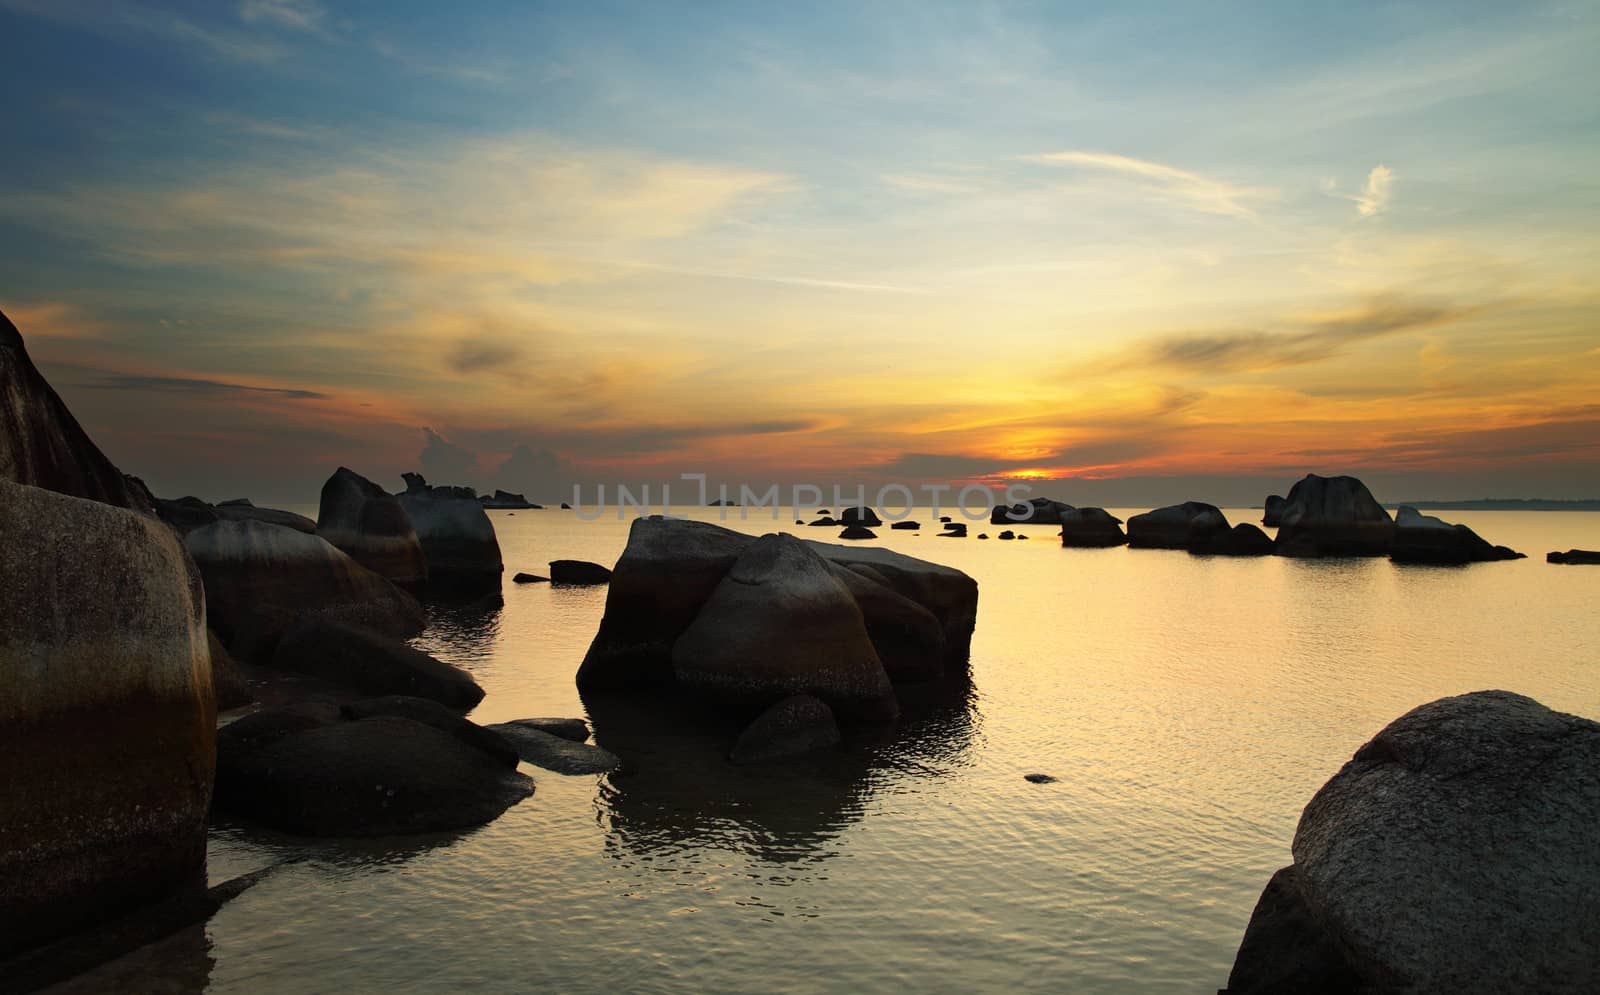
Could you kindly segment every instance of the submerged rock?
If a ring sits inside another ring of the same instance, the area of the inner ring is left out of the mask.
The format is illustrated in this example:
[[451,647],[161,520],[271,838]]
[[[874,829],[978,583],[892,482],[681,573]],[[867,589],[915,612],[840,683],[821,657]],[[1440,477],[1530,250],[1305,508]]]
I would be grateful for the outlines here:
[[1522,558],[1521,554],[1502,546],[1493,546],[1465,525],[1447,523],[1438,518],[1421,514],[1411,506],[1401,506],[1396,516],[1391,559],[1398,563],[1434,564],[1451,565]]
[[1600,564],[1600,551],[1596,551],[1577,549],[1573,549],[1563,552],[1549,552],[1546,559],[1548,563],[1571,565],[1591,565]]
[[1071,509],[1062,512],[1060,516],[1062,545],[1066,547],[1085,548],[1097,548],[1121,546],[1128,541],[1121,527],[1121,520],[1102,509],[1090,507]]
[[576,743],[584,743],[589,739],[590,731],[588,723],[582,718],[536,717],[515,720],[516,726],[536,729]]
[[841,735],[832,711],[826,703],[810,695],[795,695],[776,702],[755,719],[739,736],[730,754],[730,760],[736,764],[748,764],[787,758],[837,746],[841,741]]
[[1176,549],[1189,549],[1192,545],[1210,543],[1218,533],[1227,533],[1229,525],[1225,515],[1214,505],[1193,501],[1164,507],[1129,518],[1127,524],[1127,539],[1129,547]]
[[1059,779],[1049,774],[1041,773],[1031,773],[1024,775],[1024,780],[1031,783],[1040,784],[1056,783]]
[[[199,575],[176,536],[153,516],[0,478],[0,825],[0,958],[126,910],[205,883],[206,817],[211,798],[216,710]],[[87,486],[100,477],[47,469],[43,478]],[[75,451],[44,446],[27,459]],[[6,350],[7,324],[0,326],[0,353]]]
[[1359,479],[1349,476],[1323,477],[1310,473],[1291,488],[1281,515],[1275,547],[1277,555],[1299,557],[1376,556],[1389,554],[1394,541],[1394,521]]
[[282,636],[272,660],[274,669],[310,675],[368,695],[405,695],[426,698],[455,708],[470,708],[482,700],[484,693],[468,673],[399,641],[359,627],[312,617],[295,625]]
[[[1552,711],[1532,699],[1502,691],[1486,691],[1437,700],[1404,714],[1365,745],[1308,803],[1295,834],[1293,876],[1275,883],[1289,894],[1259,905],[1233,973],[1236,978],[1266,977],[1308,949],[1337,950],[1364,990],[1463,992],[1587,992],[1600,990],[1600,827],[1600,723]],[[1240,985],[1237,992],[1284,990]]]
[[316,530],[318,534],[367,568],[399,584],[416,586],[427,580],[428,570],[423,548],[409,515],[397,499],[372,481],[344,467],[339,467],[322,486]]
[[522,760],[539,767],[566,775],[584,775],[605,773],[620,767],[620,760],[613,754],[600,747],[555,734],[540,724],[543,720],[503,722],[486,727],[502,737],[515,748]]
[[550,578],[551,583],[568,585],[587,586],[603,585],[609,582],[613,572],[602,565],[586,561],[574,560],[558,560],[549,562]]

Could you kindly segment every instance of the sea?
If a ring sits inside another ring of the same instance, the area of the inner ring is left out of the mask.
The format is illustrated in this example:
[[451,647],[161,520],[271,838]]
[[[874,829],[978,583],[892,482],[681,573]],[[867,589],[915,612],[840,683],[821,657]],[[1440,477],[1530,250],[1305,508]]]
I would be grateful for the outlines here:
[[[1366,739],[1407,710],[1438,697],[1497,687],[1531,696],[1553,708],[1600,720],[1600,567],[1547,565],[1547,550],[1600,547],[1600,512],[1446,512],[1528,559],[1457,567],[1400,566],[1383,559],[1202,558],[1179,551],[1061,548],[1055,527],[1019,526],[1027,541],[980,540],[1004,527],[973,524],[966,540],[879,528],[876,544],[967,571],[981,590],[969,677],[918,703],[897,726],[855,733],[837,752],[771,767],[736,768],[725,762],[726,731],[697,732],[648,699],[626,714],[596,716],[596,739],[630,762],[610,775],[564,776],[524,765],[538,790],[492,823],[466,832],[390,839],[312,842],[225,820],[211,828],[209,874],[214,883],[279,862],[285,865],[202,924],[59,987],[60,992],[975,992],[1213,992],[1223,985],[1254,903],[1273,870],[1286,865],[1301,808]],[[570,510],[490,511],[507,564],[502,606],[439,608],[417,645],[471,672],[488,694],[470,717],[480,722],[589,714],[573,678],[603,614],[606,589],[510,583],[513,572],[547,573],[548,561],[572,557],[610,565],[625,548],[632,513],[586,521]],[[837,530],[773,520],[771,509],[679,508],[677,513],[753,534],[781,531],[834,542]],[[1230,509],[1229,521],[1257,521],[1260,509]]]

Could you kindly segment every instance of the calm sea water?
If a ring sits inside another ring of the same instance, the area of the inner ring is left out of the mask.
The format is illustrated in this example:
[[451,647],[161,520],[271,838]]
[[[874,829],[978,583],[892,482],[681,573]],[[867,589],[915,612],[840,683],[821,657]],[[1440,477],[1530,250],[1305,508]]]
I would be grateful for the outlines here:
[[[1200,559],[1181,552],[1061,549],[1051,527],[1030,528],[1031,542],[956,540],[881,530],[878,543],[968,571],[981,585],[970,689],[887,734],[854,739],[840,755],[778,771],[733,770],[719,758],[724,739],[683,733],[650,714],[602,717],[598,738],[634,759],[630,773],[570,778],[528,767],[538,793],[488,826],[442,837],[310,844],[233,824],[213,828],[209,869],[216,881],[292,856],[305,857],[225,907],[211,922],[71,984],[71,990],[264,992],[505,991],[549,987],[568,992],[999,990],[1200,992],[1222,985],[1255,900],[1271,872],[1285,863],[1300,808],[1363,741],[1406,709],[1440,696],[1486,688],[1514,689],[1562,710],[1600,719],[1600,568],[1546,565],[1546,550],[1600,546],[1600,513],[1447,513],[1530,559],[1457,568],[1396,567],[1385,560]],[[572,678],[601,617],[605,591],[507,583],[501,611],[440,614],[420,645],[472,672],[488,692],[475,720],[585,714]],[[611,563],[625,546],[628,522],[547,511],[492,512],[509,574],[564,557]],[[725,524],[752,533],[781,530],[832,540],[836,531],[736,516]],[[1042,786],[1022,780],[1036,770],[1060,779]]]

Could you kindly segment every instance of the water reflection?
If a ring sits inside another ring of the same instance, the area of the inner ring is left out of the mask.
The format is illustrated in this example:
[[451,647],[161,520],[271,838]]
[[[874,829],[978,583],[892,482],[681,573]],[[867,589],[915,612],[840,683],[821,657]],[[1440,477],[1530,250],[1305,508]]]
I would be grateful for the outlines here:
[[215,963],[212,953],[212,943],[205,924],[195,924],[61,983],[41,990],[48,995],[99,995],[106,992],[138,992],[150,995],[188,995],[207,991]]
[[710,848],[738,852],[767,863],[790,865],[827,859],[835,852],[833,842],[865,813],[876,791],[915,779],[943,776],[967,764],[982,726],[970,678],[901,691],[903,719],[891,726],[849,731],[841,748],[782,761],[747,766],[732,765],[726,753],[749,716],[731,716],[681,694],[666,693],[646,699],[614,695],[585,696],[597,743],[622,758],[623,768],[601,779],[596,805],[608,856],[628,861]]
[[500,636],[504,597],[498,592],[469,601],[430,601],[425,603],[428,627],[413,642],[419,649],[471,667],[477,675],[493,663],[495,646]]
[[[455,846],[482,830],[482,826],[441,832],[400,836],[360,838],[327,838],[294,836],[214,812],[210,834],[213,844],[232,845],[232,858],[255,866],[279,863],[306,865],[332,878],[353,877],[398,868],[432,851]],[[297,873],[300,868],[284,868],[278,873]]]

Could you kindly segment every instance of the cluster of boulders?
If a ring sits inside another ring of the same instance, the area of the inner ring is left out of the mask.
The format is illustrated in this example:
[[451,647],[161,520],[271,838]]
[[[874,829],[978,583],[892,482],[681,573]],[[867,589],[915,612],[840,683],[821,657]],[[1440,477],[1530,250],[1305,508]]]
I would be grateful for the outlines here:
[[[822,742],[831,738],[825,727],[801,733],[794,726],[801,717],[813,726],[887,721],[900,714],[895,685],[936,681],[950,672],[964,669],[976,616],[977,585],[962,572],[886,550],[808,542],[780,532],[756,538],[708,523],[652,517],[634,521],[626,549],[614,567],[603,620],[576,678],[587,697],[617,693],[654,694],[666,686],[757,721],[735,754],[742,757],[769,754],[774,744],[756,745],[768,729],[776,742]],[[790,700],[798,695],[816,700],[802,707]]]
[[1292,845],[1294,863],[1273,875],[1254,910],[1229,979],[1227,995],[1264,995],[1287,992],[1600,992],[1600,723],[1550,710],[1534,700],[1504,691],[1486,691],[1438,700],[1414,709],[1379,732],[1315,795],[1302,814]]

